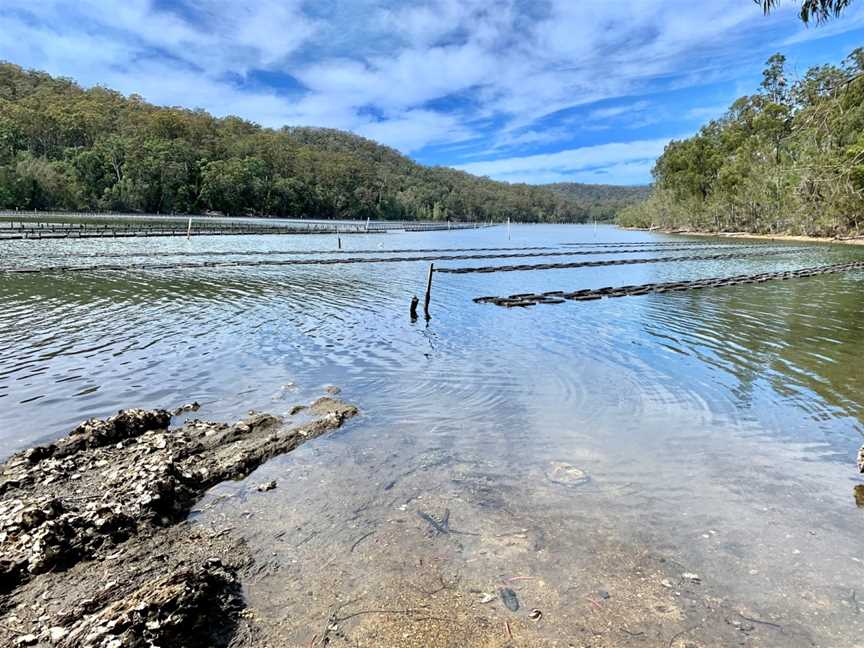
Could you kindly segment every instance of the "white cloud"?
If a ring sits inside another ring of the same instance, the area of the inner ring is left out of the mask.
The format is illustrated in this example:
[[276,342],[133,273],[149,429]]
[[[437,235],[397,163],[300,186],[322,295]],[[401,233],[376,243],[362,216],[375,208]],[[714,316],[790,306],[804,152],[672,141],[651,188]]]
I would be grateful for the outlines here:
[[725,114],[729,107],[728,103],[723,105],[705,106],[691,108],[686,113],[686,117],[690,119],[696,119],[702,121],[719,118]]
[[505,158],[468,163],[457,167],[467,172],[513,182],[537,182],[539,178],[547,179],[553,177],[558,179],[593,178],[594,182],[604,181],[611,183],[643,182],[655,159],[661,154],[669,139],[657,139],[605,144],[564,150],[554,153]]
[[377,141],[387,143],[395,148],[408,151],[420,149],[431,141],[442,140],[453,142],[460,142],[474,137],[474,133],[463,125],[454,117],[431,111],[413,110],[403,112],[392,118],[378,121],[371,121],[354,127],[355,132]]
[[634,185],[643,185],[649,182],[653,161],[644,161],[615,164],[603,168],[580,170],[570,172],[550,171],[546,170],[528,171],[512,177],[503,177],[499,179],[511,182],[523,182],[531,184],[544,184],[562,182],[573,182],[593,184]]
[[566,140],[572,137],[574,129],[570,126],[550,127],[539,129],[524,129],[518,132],[507,131],[500,134],[491,148],[481,153],[487,154],[494,151],[505,149],[511,149],[519,147],[544,145]]
[[312,64],[299,70],[297,76],[312,92],[332,97],[341,102],[356,106],[372,105],[391,109],[421,106],[426,102],[460,92],[485,83],[494,71],[496,64],[489,54],[471,44],[433,48],[423,50],[408,49],[391,58],[377,57],[365,62],[344,59]]
[[634,103],[607,107],[593,110],[588,115],[589,119],[602,120],[608,119],[626,114],[634,114],[643,112],[651,105],[646,101],[640,101]]

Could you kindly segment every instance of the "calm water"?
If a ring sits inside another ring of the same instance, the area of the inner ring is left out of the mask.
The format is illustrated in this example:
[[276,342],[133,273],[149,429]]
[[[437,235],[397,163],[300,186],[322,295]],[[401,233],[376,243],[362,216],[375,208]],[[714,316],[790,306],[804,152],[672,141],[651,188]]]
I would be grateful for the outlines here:
[[[428,262],[140,270],[0,276],[0,455],[63,434],[84,417],[107,415],[124,406],[172,407],[197,399],[203,418],[234,419],[253,409],[282,413],[335,384],[364,414],[345,429],[266,465],[245,482],[215,488],[196,520],[215,527],[242,525],[261,567],[248,586],[249,604],[292,645],[308,645],[336,602],[364,596],[364,607],[442,606],[469,619],[474,609],[505,619],[508,611],[476,600],[512,576],[524,608],[512,616],[516,645],[569,645],[563,638],[588,633],[595,645],[730,645],[730,636],[761,646],[856,646],[862,631],[858,591],[864,570],[864,513],[854,505],[855,455],[864,435],[864,272],[754,285],[510,310],[471,302],[472,297],[665,281],[804,267],[864,258],[864,248],[765,244],[697,239],[702,246],[725,244],[742,259],[435,277],[431,322],[409,322],[408,301],[423,290]],[[286,259],[295,251],[324,251],[303,258],[335,258],[333,236],[0,242],[0,267]],[[671,237],[599,227],[518,226],[475,231],[343,237],[344,250],[384,250],[547,246],[559,252],[563,243],[670,241]],[[345,629],[358,645],[416,645],[416,623],[381,615],[355,617]],[[439,261],[439,266],[498,265],[698,254],[650,248],[634,254],[601,247],[591,256]],[[430,537],[418,510],[440,516],[447,508],[452,528],[472,534]],[[590,481],[569,487],[554,480],[555,461],[583,469]],[[508,645],[463,634],[462,644],[441,638],[436,645]],[[279,489],[261,495],[253,486],[267,479],[279,479]],[[700,583],[679,584],[680,573],[698,573]],[[542,624],[526,618],[534,606],[544,611]]]

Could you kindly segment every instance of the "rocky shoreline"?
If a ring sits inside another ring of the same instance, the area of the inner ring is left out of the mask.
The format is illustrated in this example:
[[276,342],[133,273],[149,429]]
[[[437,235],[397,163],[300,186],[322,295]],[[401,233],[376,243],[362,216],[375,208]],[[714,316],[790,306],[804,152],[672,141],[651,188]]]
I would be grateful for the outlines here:
[[170,429],[171,414],[163,410],[125,410],[105,420],[89,419],[56,443],[19,452],[0,465],[0,641],[3,645],[117,648],[145,646],[226,646],[256,631],[243,617],[240,574],[252,561],[242,540],[224,532],[210,532],[187,522],[189,511],[208,489],[223,481],[244,478],[264,462],[340,426],[358,413],[356,407],[326,396],[306,407],[296,406],[290,421],[266,414],[255,414],[233,425],[195,420]]
[[620,227],[622,230],[650,232],[663,234],[719,238],[728,238],[809,243],[822,243],[852,245],[864,245],[864,236],[840,237],[818,237],[802,235],[782,234],[765,234],[746,232],[716,232],[685,229],[671,229],[628,227]]

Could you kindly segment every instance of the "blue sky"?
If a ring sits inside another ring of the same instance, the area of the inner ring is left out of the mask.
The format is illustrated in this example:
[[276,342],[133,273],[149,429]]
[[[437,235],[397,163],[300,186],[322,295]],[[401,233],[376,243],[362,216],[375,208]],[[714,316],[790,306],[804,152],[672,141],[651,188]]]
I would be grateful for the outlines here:
[[505,181],[547,182],[568,181],[632,184],[649,182],[652,163],[670,139],[691,135],[706,120],[720,115],[735,97],[756,91],[764,61],[777,50],[786,54],[795,75],[815,64],[839,61],[864,41],[864,3],[855,3],[843,18],[819,27],[804,28],[797,19],[794,0],[767,19],[751,0],[419,0],[259,0],[249,3],[224,0],[2,0],[0,7],[0,59],[70,77],[86,86],[100,84],[162,104],[203,108],[219,116],[233,113],[267,126],[312,125],[350,130],[396,148],[421,162],[452,166]]

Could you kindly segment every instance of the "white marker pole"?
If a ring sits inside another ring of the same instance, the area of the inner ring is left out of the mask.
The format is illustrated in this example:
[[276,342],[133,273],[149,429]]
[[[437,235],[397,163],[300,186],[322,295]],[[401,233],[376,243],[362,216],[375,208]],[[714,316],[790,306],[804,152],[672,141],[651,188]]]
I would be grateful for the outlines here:
[[187,234],[187,240],[189,240],[191,235],[192,222],[192,218],[190,217],[188,221]]

